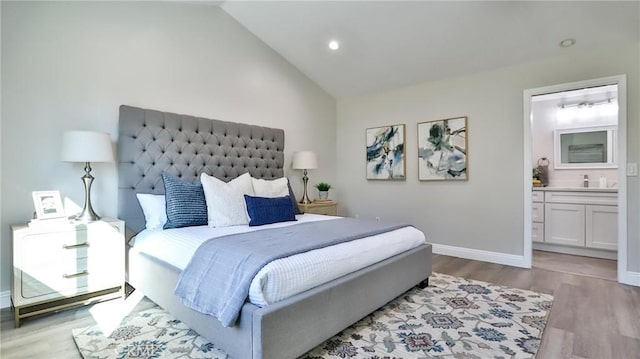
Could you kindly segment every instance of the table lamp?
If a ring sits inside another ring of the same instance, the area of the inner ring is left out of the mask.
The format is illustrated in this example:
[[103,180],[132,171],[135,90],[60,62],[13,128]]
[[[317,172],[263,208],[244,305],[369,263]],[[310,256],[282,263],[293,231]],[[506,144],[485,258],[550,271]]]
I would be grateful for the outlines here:
[[316,154],[311,151],[300,151],[294,153],[293,157],[292,166],[293,169],[302,169],[303,173],[304,193],[300,203],[305,204],[311,203],[308,197],[307,192],[308,177],[307,174],[309,169],[317,169],[317,161]]
[[62,149],[61,153],[62,161],[69,162],[85,162],[85,174],[81,178],[84,184],[85,192],[85,199],[83,209],[78,215],[74,216],[75,220],[86,222],[101,219],[95,212],[92,207],[90,196],[91,185],[94,179],[91,173],[91,162],[112,162],[114,159],[110,136],[106,133],[89,131],[66,131],[63,136]]

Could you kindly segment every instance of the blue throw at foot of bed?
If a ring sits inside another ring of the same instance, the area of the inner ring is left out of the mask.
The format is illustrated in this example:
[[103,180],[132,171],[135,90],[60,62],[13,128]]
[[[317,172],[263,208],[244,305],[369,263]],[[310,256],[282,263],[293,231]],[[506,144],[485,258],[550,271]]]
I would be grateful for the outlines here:
[[255,276],[265,265],[274,260],[320,248],[391,231],[408,226],[407,224],[388,223],[350,218],[342,218],[337,220],[305,223],[294,226],[262,230],[257,232],[236,234],[211,239],[202,244],[195,253],[191,261],[180,276],[175,292],[181,299],[183,304],[202,313],[216,316],[225,327],[233,326],[238,317],[240,310],[248,295],[251,282]]

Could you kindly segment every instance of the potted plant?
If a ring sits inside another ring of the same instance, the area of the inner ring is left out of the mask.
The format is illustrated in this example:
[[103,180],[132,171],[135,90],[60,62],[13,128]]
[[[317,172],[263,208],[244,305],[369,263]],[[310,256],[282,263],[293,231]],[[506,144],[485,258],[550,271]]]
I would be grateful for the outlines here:
[[328,199],[328,192],[331,187],[331,185],[325,182],[321,182],[315,185],[319,192],[319,198],[320,200],[324,200]]
[[542,186],[541,177],[540,179],[541,174],[541,170],[538,168],[533,168],[532,173],[532,183],[534,187]]

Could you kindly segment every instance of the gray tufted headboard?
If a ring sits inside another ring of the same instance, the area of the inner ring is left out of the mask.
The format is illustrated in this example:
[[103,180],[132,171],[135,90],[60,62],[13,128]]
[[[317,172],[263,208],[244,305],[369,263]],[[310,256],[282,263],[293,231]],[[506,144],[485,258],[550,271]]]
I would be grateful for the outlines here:
[[144,229],[145,223],[144,216],[136,197],[136,193],[163,194],[164,190],[161,174],[165,171],[186,181],[197,181],[202,171],[227,182],[246,172],[257,178],[272,179],[284,176],[284,130],[196,117],[133,107],[122,105],[120,109],[119,122],[118,157],[119,194],[118,203],[118,216],[125,221],[127,228],[135,234]]

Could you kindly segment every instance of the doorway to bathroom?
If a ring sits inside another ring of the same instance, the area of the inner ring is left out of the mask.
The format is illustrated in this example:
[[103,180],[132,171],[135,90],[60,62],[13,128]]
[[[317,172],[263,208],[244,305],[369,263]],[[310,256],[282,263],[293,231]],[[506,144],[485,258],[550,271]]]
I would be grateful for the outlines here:
[[537,268],[597,277],[625,282],[626,266],[626,121],[626,78],[623,75],[525,90],[524,95],[524,106],[525,216],[524,253],[526,262]]

